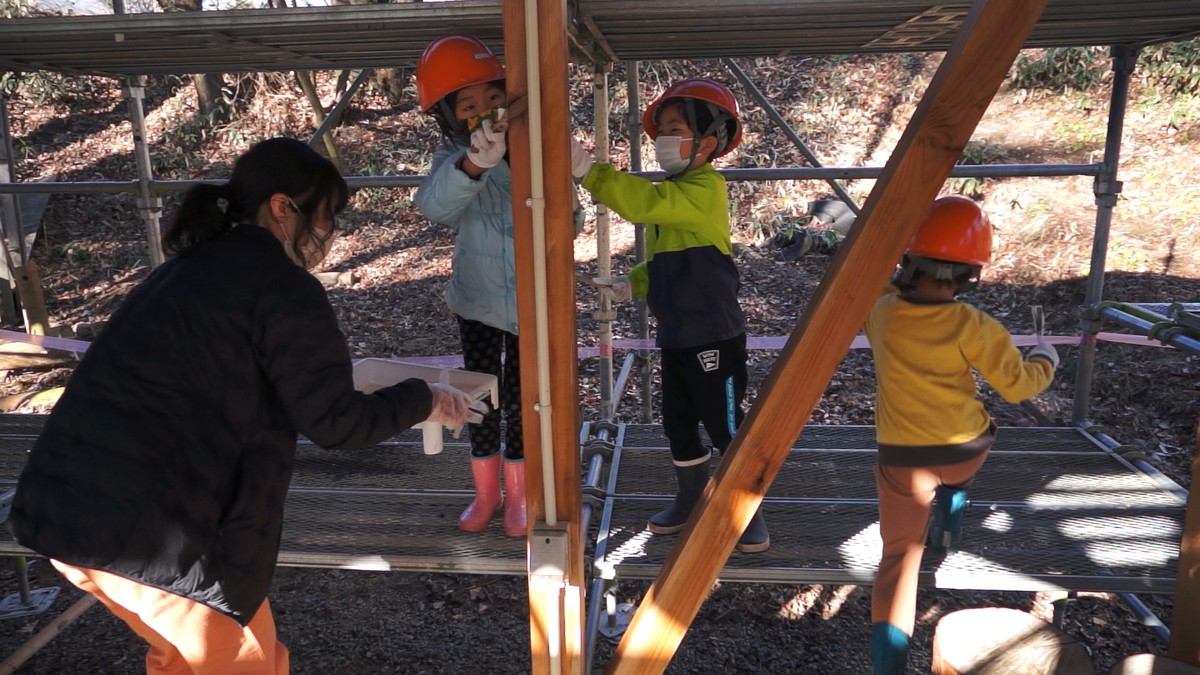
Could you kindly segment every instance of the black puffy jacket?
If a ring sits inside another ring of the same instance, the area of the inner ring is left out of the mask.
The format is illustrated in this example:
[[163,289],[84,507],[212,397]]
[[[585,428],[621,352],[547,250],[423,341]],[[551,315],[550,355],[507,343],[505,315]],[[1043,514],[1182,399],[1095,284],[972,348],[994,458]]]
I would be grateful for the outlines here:
[[298,431],[326,448],[359,448],[375,444],[428,417],[432,395],[423,381],[413,379],[368,395],[353,390],[351,357],[320,282],[290,261],[279,242],[263,227],[239,226],[226,236],[201,245],[159,267],[127,297],[79,364],[35,445],[19,481],[10,521],[20,545],[75,566],[102,570],[191,598],[247,624],[266,597],[279,549],[285,497],[291,477]]

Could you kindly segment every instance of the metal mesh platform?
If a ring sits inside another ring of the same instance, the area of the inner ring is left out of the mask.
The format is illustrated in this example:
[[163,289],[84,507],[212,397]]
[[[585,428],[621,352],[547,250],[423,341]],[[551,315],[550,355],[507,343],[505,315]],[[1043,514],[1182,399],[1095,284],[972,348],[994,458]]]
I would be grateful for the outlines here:
[[[922,583],[943,588],[990,590],[1058,589],[1172,592],[1185,503],[1078,428],[1003,428],[978,479],[967,514],[963,550],[943,559],[926,556]],[[422,455],[419,431],[410,430],[373,448],[332,452],[301,441],[287,507],[279,564],[288,566],[497,574],[524,574],[525,541],[502,536],[499,517],[485,533],[471,534],[457,529],[457,516],[472,498],[465,439],[447,439],[443,454]],[[770,489],[764,507],[772,537],[772,549],[759,555],[733,554],[721,576],[728,581],[807,583],[871,583],[879,552],[874,484],[874,428],[867,426],[806,427]],[[675,488],[666,438],[657,425],[621,425],[614,435],[612,456],[597,487],[604,503],[588,546],[599,566],[612,566],[619,578],[653,578],[678,538],[655,536],[645,530],[646,519],[669,501]],[[46,417],[38,415],[0,415],[0,489],[12,486]],[[27,553],[0,530],[0,555]]]
[[[378,570],[430,571],[520,575],[526,571],[524,539],[503,537],[499,515],[486,533],[470,534],[457,529],[457,518],[473,497],[473,486],[466,462],[467,440],[447,438],[441,455],[423,455],[420,430],[409,430],[383,443],[363,450],[326,450],[302,440],[298,447],[294,475],[287,503],[279,563],[288,566]],[[28,452],[45,421],[45,415],[0,415],[0,490],[14,486]],[[0,555],[29,553],[0,530]]]
[[[927,551],[921,583],[942,588],[986,590],[1080,590],[1173,592],[1184,502],[1076,428],[1002,428],[992,454],[979,475],[965,519],[963,549],[943,559]],[[772,548],[763,554],[732,554],[721,576],[726,581],[810,583],[871,583],[880,552],[874,482],[874,431],[872,427],[811,427],[804,430],[773,483],[763,507],[772,537]],[[654,535],[645,528],[648,517],[668,504],[674,489],[670,458],[660,426],[626,426],[613,457],[617,467],[601,524],[597,566],[614,568],[618,578],[653,578],[679,537]]]

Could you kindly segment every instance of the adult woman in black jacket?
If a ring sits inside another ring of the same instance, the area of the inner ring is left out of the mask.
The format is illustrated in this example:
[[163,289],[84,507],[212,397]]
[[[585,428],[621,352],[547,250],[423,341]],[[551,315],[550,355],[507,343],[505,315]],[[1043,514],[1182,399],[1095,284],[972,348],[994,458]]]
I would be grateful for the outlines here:
[[285,496],[291,477],[298,432],[327,449],[368,447],[428,418],[457,427],[468,415],[469,396],[451,387],[409,380],[367,395],[353,389],[350,353],[322,286],[307,270],[322,259],[336,233],[334,217],[348,202],[347,186],[332,164],[298,141],[279,138],[258,143],[239,159],[227,186],[194,186],[185,197],[163,247],[174,256],[131,292],[77,367],[35,446],[18,484],[10,521],[18,542],[47,557],[72,582],[95,595],[150,643],[147,672],[286,673],[288,651],[277,641],[266,595],[278,554]]

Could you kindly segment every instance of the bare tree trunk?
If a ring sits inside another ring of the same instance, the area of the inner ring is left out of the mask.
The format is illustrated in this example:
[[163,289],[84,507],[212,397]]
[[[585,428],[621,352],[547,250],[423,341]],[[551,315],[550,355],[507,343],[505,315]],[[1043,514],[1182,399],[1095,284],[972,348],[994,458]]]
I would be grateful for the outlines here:
[[[229,117],[229,103],[225,98],[224,91],[226,84],[223,74],[219,73],[192,74],[191,78],[197,94],[198,107],[200,115],[209,117],[214,121],[227,121]],[[163,12],[202,11],[202,0],[156,0]]]
[[226,85],[223,74],[219,73],[192,74],[193,84],[196,90],[199,113],[210,117],[216,122],[224,122],[229,120],[229,103],[225,98],[224,89]]
[[[315,82],[310,72],[302,71],[294,71],[295,78],[306,96],[312,109],[315,127],[319,128],[324,119],[325,111],[315,87]],[[324,133],[322,139],[329,158],[339,170],[343,172],[343,167],[338,150],[330,133]]]

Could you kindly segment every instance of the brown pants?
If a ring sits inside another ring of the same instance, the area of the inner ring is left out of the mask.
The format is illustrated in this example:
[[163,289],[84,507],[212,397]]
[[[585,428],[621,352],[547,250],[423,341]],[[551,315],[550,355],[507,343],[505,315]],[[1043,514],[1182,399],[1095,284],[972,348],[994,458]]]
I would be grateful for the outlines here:
[[248,625],[243,627],[234,620],[201,603],[106,572],[71,566],[52,559],[51,564],[79,589],[92,594],[150,644],[146,659],[146,672],[150,675],[287,675],[289,668],[288,650],[276,638],[276,628],[266,599]]
[[974,459],[951,465],[928,467],[908,467],[876,465],[875,472],[879,500],[880,532],[883,543],[883,552],[876,575],[872,595],[872,623],[888,622],[911,636],[915,619],[917,587],[932,503],[938,486],[969,487],[975,474],[987,458],[986,453]]

